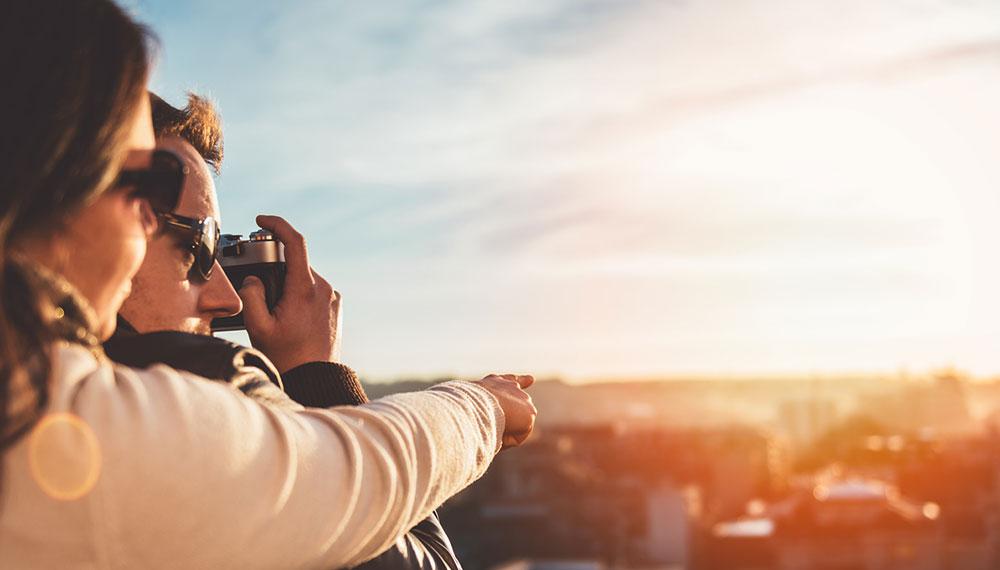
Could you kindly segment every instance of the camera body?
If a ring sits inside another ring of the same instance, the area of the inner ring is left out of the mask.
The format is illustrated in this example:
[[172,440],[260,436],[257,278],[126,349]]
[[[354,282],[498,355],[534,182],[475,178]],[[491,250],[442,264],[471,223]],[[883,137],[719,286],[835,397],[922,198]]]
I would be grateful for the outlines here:
[[[272,310],[282,296],[286,270],[283,244],[275,239],[273,235],[265,229],[249,233],[248,239],[242,239],[242,235],[234,234],[223,234],[220,238],[219,261],[227,277],[238,291],[245,278],[252,275],[258,277],[264,284],[266,302],[268,309]],[[245,329],[243,312],[233,316],[213,319],[211,326],[213,331],[228,331]]]

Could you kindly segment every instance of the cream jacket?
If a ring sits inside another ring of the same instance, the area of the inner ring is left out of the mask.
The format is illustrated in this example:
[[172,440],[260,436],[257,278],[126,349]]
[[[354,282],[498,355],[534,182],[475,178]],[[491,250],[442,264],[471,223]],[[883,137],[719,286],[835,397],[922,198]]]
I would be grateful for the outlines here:
[[255,402],[228,386],[157,365],[143,371],[119,367],[77,345],[61,344],[55,349],[51,406],[35,430],[5,453],[0,503],[0,567],[4,569],[251,569],[332,568],[354,565],[377,555],[444,501],[482,475],[499,448],[505,420],[501,408],[489,392],[471,383],[449,382],[422,392],[392,396],[358,407],[288,411]]

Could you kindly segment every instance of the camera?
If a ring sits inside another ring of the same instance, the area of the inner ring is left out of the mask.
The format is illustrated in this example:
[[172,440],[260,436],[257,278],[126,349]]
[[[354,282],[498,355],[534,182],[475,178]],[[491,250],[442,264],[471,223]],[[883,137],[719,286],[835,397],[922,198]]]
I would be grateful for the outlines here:
[[[248,239],[243,239],[241,234],[224,234],[220,237],[219,252],[219,261],[227,277],[238,291],[245,278],[252,275],[258,277],[264,285],[266,303],[269,310],[273,309],[282,296],[286,270],[283,244],[275,239],[272,233],[266,230],[259,230],[249,234]],[[213,331],[228,331],[245,329],[243,312],[233,316],[213,319],[211,326]]]

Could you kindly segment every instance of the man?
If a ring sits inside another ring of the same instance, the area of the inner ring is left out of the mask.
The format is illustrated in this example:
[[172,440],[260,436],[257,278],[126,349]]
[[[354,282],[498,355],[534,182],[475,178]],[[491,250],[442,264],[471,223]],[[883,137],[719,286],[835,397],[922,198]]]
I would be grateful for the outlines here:
[[[177,154],[188,169],[180,201],[174,212],[174,228],[151,241],[143,264],[133,281],[133,290],[120,311],[118,331],[105,347],[112,359],[136,367],[162,362],[214,379],[232,383],[248,395],[280,406],[285,398],[279,387],[300,404],[315,408],[366,403],[367,397],[352,370],[338,362],[340,337],[340,296],[313,270],[311,280],[287,282],[282,300],[272,315],[264,304],[261,282],[249,278],[238,295],[217,262],[212,260],[207,280],[192,241],[207,218],[220,219],[211,168],[218,174],[223,156],[222,130],[217,116],[209,101],[190,94],[186,109],[176,109],[151,93],[157,147]],[[461,568],[435,513],[430,515],[381,556],[364,564],[360,568]],[[246,305],[244,317],[252,343],[265,354],[211,336],[211,319],[237,314]],[[288,262],[308,265],[303,238],[282,218],[260,215],[258,223],[287,245],[296,244],[302,258],[288,258]],[[247,380],[247,366],[265,370],[274,384]]]

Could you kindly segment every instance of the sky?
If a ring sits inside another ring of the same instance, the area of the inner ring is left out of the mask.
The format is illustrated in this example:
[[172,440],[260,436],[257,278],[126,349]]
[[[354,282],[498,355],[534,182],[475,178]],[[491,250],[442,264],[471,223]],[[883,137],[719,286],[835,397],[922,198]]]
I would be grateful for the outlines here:
[[369,2],[291,0],[279,2],[128,0],[125,4],[161,38],[152,88],[178,106],[188,90],[214,98],[225,122],[226,157],[218,183],[224,232],[247,233],[257,212],[284,215],[307,236],[312,265],[344,295],[344,360],[370,380],[524,371],[574,381],[640,377],[922,371],[951,365],[981,376],[1000,373],[1000,118],[1000,2],[979,0],[661,0],[412,0]]

